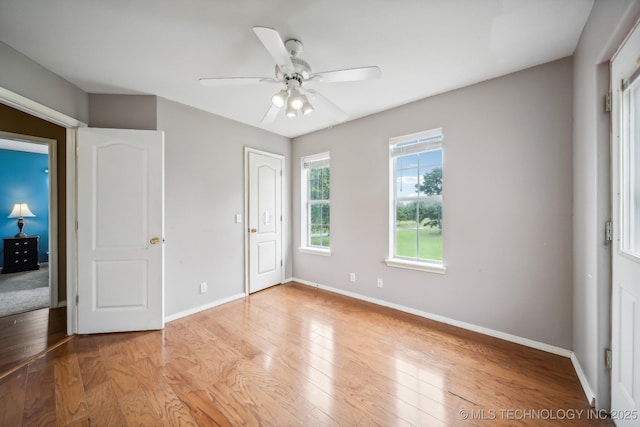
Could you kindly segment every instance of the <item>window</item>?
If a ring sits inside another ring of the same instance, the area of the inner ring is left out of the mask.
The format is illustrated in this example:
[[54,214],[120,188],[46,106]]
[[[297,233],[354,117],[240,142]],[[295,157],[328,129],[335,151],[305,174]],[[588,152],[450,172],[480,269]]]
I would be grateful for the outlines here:
[[329,153],[323,153],[318,155],[303,157],[301,168],[301,198],[302,202],[301,213],[301,251],[326,255],[330,255],[330,160]]
[[444,273],[443,254],[442,178],[443,164],[442,139],[443,139],[442,129],[427,131],[390,139],[390,246],[389,257],[386,261],[389,266],[400,267],[440,273]]

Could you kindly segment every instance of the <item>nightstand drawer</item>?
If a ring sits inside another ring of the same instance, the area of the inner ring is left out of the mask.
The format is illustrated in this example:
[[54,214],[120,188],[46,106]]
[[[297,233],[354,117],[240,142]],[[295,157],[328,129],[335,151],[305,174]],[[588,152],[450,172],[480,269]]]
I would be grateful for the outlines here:
[[37,249],[38,243],[38,238],[26,237],[28,238],[21,238],[5,239],[5,251],[7,246],[7,240],[9,240],[8,245],[9,247],[17,250]]
[[39,269],[38,258],[38,236],[33,237],[17,238],[4,238],[4,263],[2,273],[10,273],[22,271],[35,270]]

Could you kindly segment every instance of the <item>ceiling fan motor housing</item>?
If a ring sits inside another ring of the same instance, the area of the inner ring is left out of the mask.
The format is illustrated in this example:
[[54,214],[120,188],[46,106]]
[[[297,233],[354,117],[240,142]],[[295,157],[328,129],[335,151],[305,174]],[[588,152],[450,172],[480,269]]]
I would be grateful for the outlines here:
[[276,79],[285,82],[291,79],[295,79],[302,83],[302,81],[308,79],[311,72],[311,68],[307,62],[299,58],[292,57],[291,60],[294,66],[294,72],[288,72],[283,71],[277,64],[275,68]]

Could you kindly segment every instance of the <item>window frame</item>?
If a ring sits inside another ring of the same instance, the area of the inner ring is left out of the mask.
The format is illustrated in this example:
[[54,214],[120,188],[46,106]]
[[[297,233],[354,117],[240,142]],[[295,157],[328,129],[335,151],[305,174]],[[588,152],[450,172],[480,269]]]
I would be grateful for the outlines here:
[[[425,260],[402,257],[396,255],[396,206],[398,201],[407,200],[405,201],[415,200],[416,202],[434,200],[433,196],[397,198],[396,182],[397,160],[401,156],[437,150],[442,150],[442,168],[444,164],[444,150],[443,143],[444,135],[441,127],[431,130],[395,137],[389,139],[389,228],[389,252],[385,262],[387,266],[441,274],[446,272],[444,253],[441,261],[435,260]],[[443,203],[445,194],[441,194],[438,199]]]
[[[310,225],[311,206],[319,204],[327,204],[331,207],[331,195],[329,192],[329,199],[314,200],[310,200],[310,188],[309,184],[311,167],[307,167],[306,164],[315,163],[324,167],[328,167],[331,172],[330,159],[330,152],[324,152],[313,155],[302,156],[300,160],[301,183],[300,230],[300,245],[298,250],[303,253],[327,256],[331,256],[331,242],[328,247],[311,245]],[[329,211],[329,236],[331,236],[331,211]],[[331,183],[331,174],[329,174],[329,183]]]

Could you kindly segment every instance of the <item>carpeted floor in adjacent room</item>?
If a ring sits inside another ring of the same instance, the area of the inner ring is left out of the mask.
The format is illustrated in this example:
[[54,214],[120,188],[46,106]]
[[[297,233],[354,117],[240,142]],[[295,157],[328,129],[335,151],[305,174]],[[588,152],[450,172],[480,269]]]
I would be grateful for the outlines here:
[[4,317],[10,315],[38,309],[48,307],[50,302],[49,273],[47,264],[41,264],[40,270],[4,274],[0,274],[0,317]]

